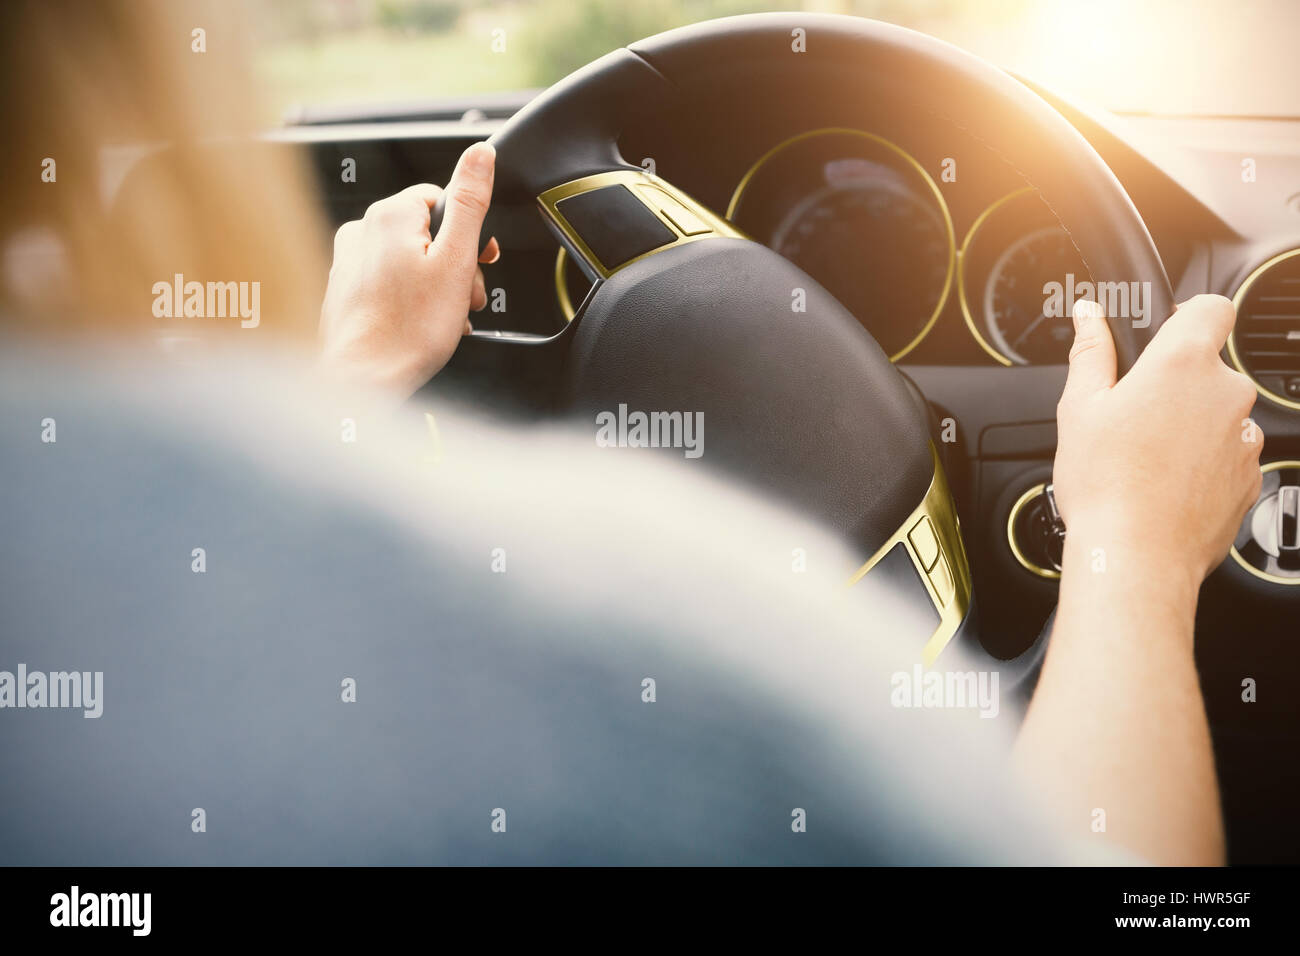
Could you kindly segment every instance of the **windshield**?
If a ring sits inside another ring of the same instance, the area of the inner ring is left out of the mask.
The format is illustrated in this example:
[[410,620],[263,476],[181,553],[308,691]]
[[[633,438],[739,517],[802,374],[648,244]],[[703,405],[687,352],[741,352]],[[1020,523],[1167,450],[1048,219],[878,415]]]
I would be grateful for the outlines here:
[[848,13],[890,21],[943,38],[1074,99],[1120,112],[1186,115],[1300,116],[1300,68],[1296,63],[1296,41],[1300,34],[1300,2],[1289,0],[798,0],[743,2],[735,0],[250,0],[258,42],[258,70],[268,95],[266,120],[277,123],[302,107],[412,104],[545,87],[615,47],[664,30],[718,16],[777,9]]

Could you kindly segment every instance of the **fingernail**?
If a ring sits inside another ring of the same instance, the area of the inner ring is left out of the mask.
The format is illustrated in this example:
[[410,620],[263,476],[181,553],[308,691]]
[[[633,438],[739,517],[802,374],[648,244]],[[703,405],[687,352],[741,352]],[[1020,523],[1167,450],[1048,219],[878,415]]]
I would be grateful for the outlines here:
[[495,157],[495,150],[489,143],[483,142],[475,144],[468,149],[465,155],[466,167],[471,171],[478,174],[485,174],[493,168]]
[[1085,333],[1093,322],[1100,320],[1104,317],[1103,310],[1097,302],[1090,300],[1080,300],[1075,303],[1072,312],[1073,322],[1076,335]]

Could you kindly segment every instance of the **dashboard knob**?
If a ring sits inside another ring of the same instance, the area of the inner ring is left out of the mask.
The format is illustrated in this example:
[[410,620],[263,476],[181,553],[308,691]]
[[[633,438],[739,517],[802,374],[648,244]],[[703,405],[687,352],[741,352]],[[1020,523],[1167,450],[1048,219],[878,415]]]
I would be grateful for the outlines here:
[[1243,521],[1231,553],[1238,563],[1257,576],[1276,583],[1300,585],[1300,461],[1273,462],[1264,466],[1260,496]]

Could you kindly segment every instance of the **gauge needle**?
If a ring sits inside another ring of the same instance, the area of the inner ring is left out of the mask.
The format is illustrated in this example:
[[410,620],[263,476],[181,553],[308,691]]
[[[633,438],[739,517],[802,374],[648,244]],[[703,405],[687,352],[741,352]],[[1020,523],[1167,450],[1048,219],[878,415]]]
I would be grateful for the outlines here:
[[1012,344],[1013,349],[1017,350],[1021,342],[1042,322],[1046,319],[1045,315],[1040,313],[1040,315],[1024,329]]

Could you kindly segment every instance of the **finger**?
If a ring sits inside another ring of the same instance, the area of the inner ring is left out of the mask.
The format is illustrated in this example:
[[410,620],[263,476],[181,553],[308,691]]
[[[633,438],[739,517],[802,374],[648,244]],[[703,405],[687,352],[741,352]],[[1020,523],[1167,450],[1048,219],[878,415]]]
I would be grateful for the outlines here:
[[373,203],[367,209],[364,217],[365,221],[393,229],[422,231],[427,237],[430,218],[429,211],[442,192],[441,187],[426,183],[417,183]]
[[467,336],[473,333],[473,327],[468,317],[465,322],[464,328],[462,334],[463,336]]
[[346,256],[348,252],[354,245],[358,237],[361,227],[359,221],[351,220],[342,224],[335,233],[333,249],[335,264]]
[[1116,354],[1113,338],[1101,306],[1091,300],[1081,300],[1075,303],[1073,310],[1075,337],[1069,356],[1069,370],[1062,400],[1107,389],[1115,385],[1117,374]]
[[349,220],[340,225],[335,234],[335,248],[338,249],[350,240],[355,235],[361,224],[356,220]]
[[476,269],[472,286],[470,300],[470,306],[471,310],[476,312],[481,310],[487,305],[487,299],[485,285],[485,279],[481,269]]
[[480,231],[490,203],[493,185],[495,153],[493,147],[486,143],[475,143],[463,153],[448,185],[445,209],[440,229],[428,251],[449,257],[449,264],[467,280],[478,258]]
[[485,264],[493,264],[499,260],[501,253],[500,247],[495,237],[491,237],[485,247],[482,253],[479,257],[478,262]]
[[398,194],[411,196],[424,202],[427,209],[431,208],[442,194],[443,190],[439,185],[426,183],[417,183],[407,187]]
[[1199,294],[1179,305],[1175,312],[1160,328],[1151,343],[1151,347],[1165,348],[1191,341],[1203,343],[1215,353],[1222,350],[1235,324],[1236,317],[1235,308],[1230,300],[1222,296],[1209,294]]

